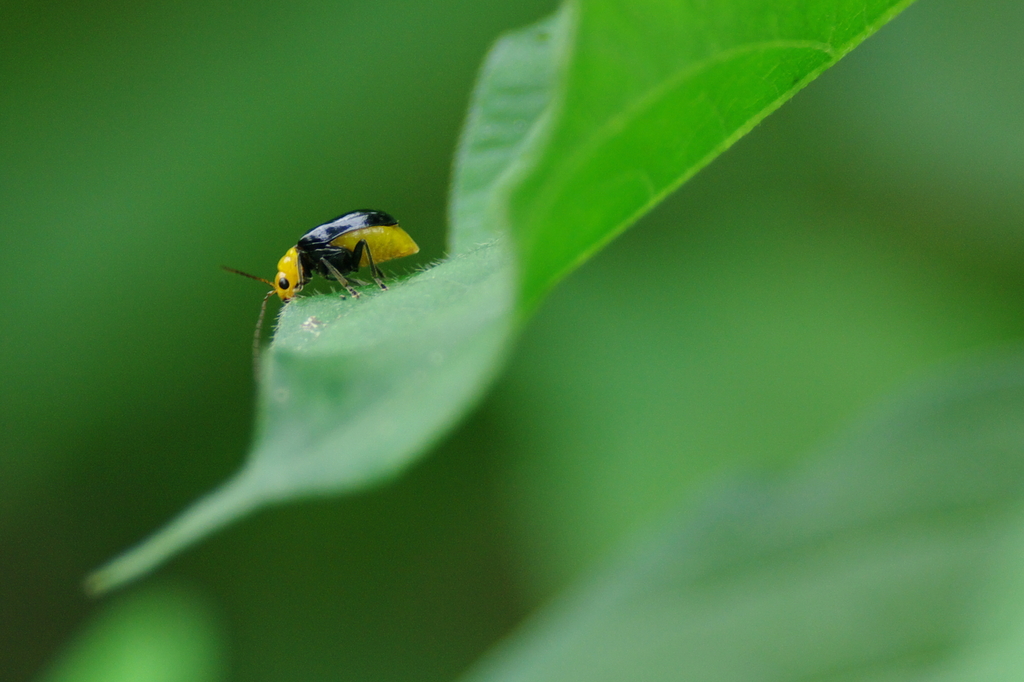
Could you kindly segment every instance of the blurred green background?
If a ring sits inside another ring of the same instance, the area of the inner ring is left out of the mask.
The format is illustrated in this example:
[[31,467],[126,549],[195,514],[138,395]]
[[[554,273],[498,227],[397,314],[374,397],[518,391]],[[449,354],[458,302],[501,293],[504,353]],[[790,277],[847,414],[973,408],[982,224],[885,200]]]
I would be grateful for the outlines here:
[[546,15],[554,3],[176,3],[172,5],[4,3],[0,28],[0,239],[8,280],[0,349],[0,679],[87,679],[66,649],[73,638],[149,632],[194,657],[183,680],[451,680],[512,626],[618,545],[726,474],[785,470],[890,391],[968,352],[1018,340],[1024,330],[1024,143],[1023,7],[1010,1],[923,0],[821,78],[556,290],[530,325],[499,386],[472,418],[405,478],[374,491],[265,511],[219,534],[111,601],[89,601],[79,587],[85,573],[140,538],[233,471],[245,454],[253,411],[249,339],[263,289],[217,269],[221,263],[263,275],[307,227],[355,207],[376,207],[396,214],[422,245],[420,265],[444,256],[445,195],[451,156],[478,63],[497,34]]

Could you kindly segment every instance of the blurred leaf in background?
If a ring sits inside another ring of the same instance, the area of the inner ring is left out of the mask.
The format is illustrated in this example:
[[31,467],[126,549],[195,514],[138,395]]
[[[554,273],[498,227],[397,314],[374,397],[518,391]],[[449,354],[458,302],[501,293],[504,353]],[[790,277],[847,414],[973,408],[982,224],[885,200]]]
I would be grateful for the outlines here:
[[1020,679],[1021,624],[1024,620],[1022,567],[1024,527],[1024,356],[1018,354],[963,369],[882,407],[875,418],[787,476],[720,491],[597,577],[584,582],[536,616],[468,679],[483,681],[705,680],[719,682],[758,680],[930,679],[935,672],[957,672],[955,679]]
[[134,593],[107,605],[72,642],[50,670],[41,678],[41,682],[137,682],[144,680],[155,682],[214,682],[224,679],[223,637],[207,606],[194,594],[182,588],[163,587]]

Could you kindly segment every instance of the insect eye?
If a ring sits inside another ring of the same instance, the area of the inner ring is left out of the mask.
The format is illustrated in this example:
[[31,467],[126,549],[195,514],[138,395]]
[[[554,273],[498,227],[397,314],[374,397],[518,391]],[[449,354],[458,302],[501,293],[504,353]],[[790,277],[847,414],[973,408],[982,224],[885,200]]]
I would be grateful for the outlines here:
[[283,275],[279,277],[278,283],[278,287],[285,290],[289,288],[290,284],[287,278]]

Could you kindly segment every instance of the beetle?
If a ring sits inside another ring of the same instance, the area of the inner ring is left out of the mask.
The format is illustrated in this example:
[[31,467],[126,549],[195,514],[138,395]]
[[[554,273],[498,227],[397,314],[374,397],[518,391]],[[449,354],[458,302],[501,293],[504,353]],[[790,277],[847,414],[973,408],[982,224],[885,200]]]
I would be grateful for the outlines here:
[[419,247],[399,225],[397,219],[385,212],[376,210],[357,210],[345,214],[311,229],[279,259],[277,276],[271,281],[229,268],[224,269],[269,284],[284,303],[291,300],[311,279],[314,272],[337,281],[354,297],[358,298],[359,294],[344,276],[358,271],[360,267],[369,266],[372,278],[383,291],[387,289],[377,263],[418,253]]
[[280,259],[277,267],[278,271],[273,281],[224,266],[225,270],[263,282],[273,287],[264,298],[254,338],[254,357],[258,358],[260,332],[268,298],[275,294],[286,304],[312,279],[313,272],[337,281],[355,298],[360,296],[350,283],[364,284],[357,280],[350,280],[345,276],[356,272],[362,267],[369,267],[372,278],[382,291],[387,289],[378,263],[415,254],[419,251],[418,245],[399,225],[397,219],[382,210],[355,210],[310,229]]

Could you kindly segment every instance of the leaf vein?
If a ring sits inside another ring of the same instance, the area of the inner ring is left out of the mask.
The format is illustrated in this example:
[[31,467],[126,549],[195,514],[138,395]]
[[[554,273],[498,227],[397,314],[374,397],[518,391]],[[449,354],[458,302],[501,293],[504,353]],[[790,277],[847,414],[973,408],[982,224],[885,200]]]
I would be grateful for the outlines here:
[[[543,214],[554,201],[567,179],[609,140],[622,132],[632,122],[685,82],[716,65],[762,50],[803,49],[819,51],[835,58],[835,52],[832,45],[818,41],[802,40],[771,40],[746,44],[727,49],[681,68],[648,90],[617,114],[611,117],[602,125],[561,164],[538,198],[536,209]],[[722,118],[722,111],[716,106],[715,111]]]

